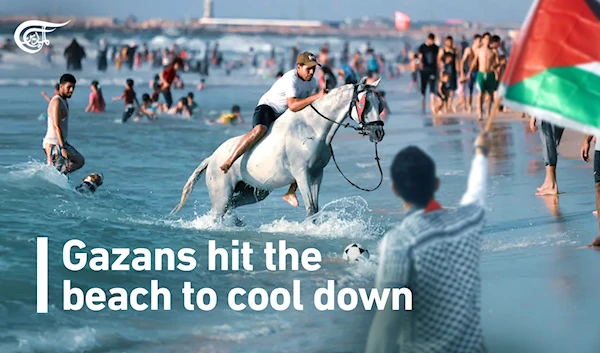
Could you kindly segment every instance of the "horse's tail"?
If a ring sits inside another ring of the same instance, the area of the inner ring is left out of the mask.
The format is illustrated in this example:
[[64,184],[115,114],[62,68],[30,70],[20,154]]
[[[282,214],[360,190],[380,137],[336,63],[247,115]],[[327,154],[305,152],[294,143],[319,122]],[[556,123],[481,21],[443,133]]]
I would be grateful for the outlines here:
[[182,207],[193,190],[194,187],[201,175],[207,168],[210,160],[210,157],[203,160],[200,165],[196,168],[189,178],[185,185],[183,189],[181,198],[180,202],[177,207],[176,207],[171,211],[171,215],[176,214]]

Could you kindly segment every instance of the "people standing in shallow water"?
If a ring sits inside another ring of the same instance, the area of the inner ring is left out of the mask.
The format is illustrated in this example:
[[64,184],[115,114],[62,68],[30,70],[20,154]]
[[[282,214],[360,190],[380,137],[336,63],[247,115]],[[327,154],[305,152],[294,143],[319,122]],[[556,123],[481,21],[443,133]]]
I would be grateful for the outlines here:
[[66,65],[67,71],[78,71],[82,70],[82,66],[81,61],[87,56],[84,49],[74,38],[71,43],[66,48],[64,52],[64,56],[66,60]]
[[177,75],[177,70],[183,69],[183,63],[182,58],[176,57],[170,63],[159,75],[162,92],[164,97],[167,108],[171,108],[173,101],[171,90],[171,87]]
[[44,138],[42,147],[47,158],[47,164],[55,167],[62,173],[66,175],[79,169],[84,166],[84,158],[73,146],[68,143],[68,138],[69,108],[67,100],[72,97],[75,88],[76,80],[74,76],[70,74],[64,74],[59,81],[59,87],[58,94],[51,98],[48,107],[47,132]]
[[88,105],[85,109],[85,112],[98,113],[105,111],[105,101],[100,87],[98,81],[94,80],[91,84],[90,88],[91,92],[89,96],[89,101]]

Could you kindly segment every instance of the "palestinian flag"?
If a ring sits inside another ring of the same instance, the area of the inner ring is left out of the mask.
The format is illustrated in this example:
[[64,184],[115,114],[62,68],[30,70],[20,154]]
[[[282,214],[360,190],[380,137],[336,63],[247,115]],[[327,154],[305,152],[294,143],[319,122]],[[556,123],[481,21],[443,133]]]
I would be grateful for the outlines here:
[[537,0],[533,5],[515,43],[501,83],[500,92],[506,105],[514,109],[561,126],[600,136],[600,0]]

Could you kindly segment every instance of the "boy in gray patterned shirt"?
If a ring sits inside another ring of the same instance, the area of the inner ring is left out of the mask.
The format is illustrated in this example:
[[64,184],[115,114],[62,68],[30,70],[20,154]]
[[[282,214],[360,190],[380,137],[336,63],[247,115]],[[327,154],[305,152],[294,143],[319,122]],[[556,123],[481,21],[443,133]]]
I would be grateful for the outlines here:
[[392,164],[391,171],[394,193],[402,199],[408,214],[401,224],[387,232],[380,245],[380,260],[376,283],[378,289],[407,287],[411,290],[413,299],[413,311],[394,311],[389,307],[376,313],[370,329],[366,353],[462,353],[485,352],[480,316],[480,298],[481,294],[479,264],[481,236],[484,220],[484,203],[487,174],[487,154],[489,143],[486,135],[482,134],[475,140],[475,153],[466,191],[458,208],[444,210],[433,198],[439,184],[433,160],[417,147],[411,146],[404,149],[397,154]]

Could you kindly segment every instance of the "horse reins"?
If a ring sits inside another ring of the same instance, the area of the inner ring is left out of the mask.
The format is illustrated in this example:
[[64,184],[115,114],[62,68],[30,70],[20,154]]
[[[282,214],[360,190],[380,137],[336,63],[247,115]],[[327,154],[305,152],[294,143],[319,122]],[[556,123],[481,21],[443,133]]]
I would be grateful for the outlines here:
[[[345,175],[341,170],[336,160],[334,153],[333,146],[332,148],[333,137],[335,137],[335,132],[329,145],[330,151],[335,165],[338,171],[346,181],[359,190],[369,192],[377,190],[381,185],[383,181],[383,173],[380,162],[380,159],[378,155],[378,142],[374,142],[375,146],[375,158],[380,174],[380,180],[377,186],[372,189],[368,189],[360,187],[348,179]],[[366,135],[363,124],[364,123],[360,122],[358,127],[353,126],[349,123],[343,124],[333,120],[325,116],[314,107],[311,102],[310,106],[319,116],[327,120],[345,128],[351,128],[363,135]],[[357,93],[355,89],[350,105],[347,115],[351,116],[353,105],[357,105],[356,104]],[[362,117],[359,113],[359,119],[362,121]]]

